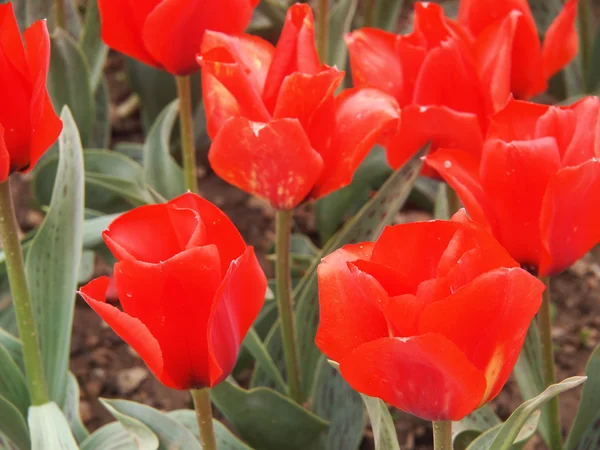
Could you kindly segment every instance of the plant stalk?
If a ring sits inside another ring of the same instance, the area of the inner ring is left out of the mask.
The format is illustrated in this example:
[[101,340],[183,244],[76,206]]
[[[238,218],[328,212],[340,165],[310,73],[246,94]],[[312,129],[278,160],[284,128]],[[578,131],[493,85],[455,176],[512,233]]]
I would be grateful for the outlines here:
[[290,397],[299,404],[302,400],[301,383],[301,375],[298,356],[293,299],[292,295],[290,254],[291,238],[292,211],[285,211],[281,210],[276,213],[276,295],[284,352]]
[[56,22],[56,26],[61,28],[65,31],[67,28],[67,20],[65,14],[65,0],[54,0],[54,11]]
[[[546,285],[546,289],[543,294],[542,299],[542,303],[538,315],[538,325],[540,332],[542,367],[543,379],[546,387],[556,383],[556,372],[554,360],[554,353],[552,337],[552,332],[550,290],[550,277],[540,277],[540,280]],[[554,397],[548,403],[546,407],[550,421],[550,440],[549,445],[551,450],[562,450],[563,446],[562,443],[560,413],[558,397]]]
[[434,450],[452,450],[452,421],[433,421],[433,428]]
[[34,314],[27,284],[24,262],[10,186],[10,180],[0,183],[0,237],[5,255],[9,281],[18,328],[23,350],[23,356],[28,388],[33,405],[38,406],[49,402],[43,367]]
[[216,450],[217,448],[216,439],[214,431],[212,410],[210,388],[204,388],[197,390],[191,390],[191,394],[193,399],[200,435],[201,445],[203,450]]
[[327,63],[328,59],[329,45],[329,0],[318,0],[317,21],[317,49],[322,62]]
[[189,76],[175,76],[179,101],[179,107],[180,129],[182,148],[182,157],[185,185],[188,190],[194,193],[198,191],[195,147],[193,121],[192,107],[191,84]]

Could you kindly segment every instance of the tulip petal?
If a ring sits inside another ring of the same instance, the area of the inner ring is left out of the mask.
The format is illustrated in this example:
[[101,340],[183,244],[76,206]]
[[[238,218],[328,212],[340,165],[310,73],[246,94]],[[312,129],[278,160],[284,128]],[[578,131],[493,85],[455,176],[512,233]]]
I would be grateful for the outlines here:
[[247,247],[244,253],[237,259],[232,261],[229,269],[217,291],[212,305],[208,322],[208,350],[211,363],[210,372],[211,387],[219,383],[231,373],[235,364],[241,342],[262,308],[267,287],[267,280],[259,264],[252,247]]
[[13,3],[9,2],[0,5],[0,53],[6,58],[5,62],[10,64],[11,68],[21,74],[21,76],[27,78],[28,68],[24,49],[19,28],[12,4]]
[[178,75],[188,75],[198,70],[196,62],[196,55],[200,49],[205,30],[209,29],[222,32],[226,34],[238,34],[244,31],[252,16],[252,8],[248,0],[210,0],[196,1],[191,3],[187,0],[161,0],[148,16],[143,28],[143,38],[144,44],[151,55],[163,65],[168,72]]
[[212,168],[221,178],[247,192],[266,199],[277,209],[292,209],[306,198],[321,173],[323,166],[322,158],[312,147],[298,120],[294,119],[281,119],[263,123],[252,122],[243,117],[228,120],[215,138],[209,152],[209,160]]
[[[590,123],[590,119],[593,120],[593,117],[586,117],[587,120],[585,124],[578,124],[579,121],[574,110],[551,106],[546,112],[537,122],[535,130],[536,138],[547,137],[553,137],[556,141],[564,166],[565,164],[565,154],[570,144],[579,125],[586,127],[585,140],[589,142],[589,129],[586,125],[593,127],[595,123]],[[594,147],[583,144],[582,148],[577,148],[576,153],[582,156],[584,161],[593,157],[593,154],[587,154]],[[598,120],[597,113],[595,119]],[[583,143],[577,142],[581,145]]]
[[348,47],[353,83],[357,87],[373,87],[391,95],[400,101],[402,105],[410,101],[403,77],[402,67],[395,49],[397,36],[392,33],[373,28],[362,28],[346,35],[344,39]]
[[263,100],[269,111],[274,111],[282,83],[287,76],[295,72],[311,75],[317,74],[321,66],[315,45],[314,18],[310,5],[297,3],[289,7],[284,24],[266,80],[263,95]]
[[145,325],[138,319],[131,316],[106,302],[106,293],[109,283],[109,277],[99,277],[86,285],[78,292],[90,307],[112,328],[114,332],[131,346],[135,350],[155,376],[166,386],[176,389],[180,388],[163,370],[163,363],[162,352],[158,342]]
[[420,333],[438,333],[453,342],[473,365],[484,374],[487,381],[487,386],[480,405],[489,401],[497,395],[508,378],[516,362],[531,321],[541,305],[541,295],[545,288],[544,284],[525,271],[519,268],[499,268],[481,275],[446,299],[427,305],[420,317],[419,328]]
[[384,135],[393,132],[397,127],[399,115],[398,105],[393,97],[374,89],[367,88],[346,90],[335,100],[334,121],[327,124],[331,129],[331,141],[327,148],[319,149],[324,162],[324,169],[311,196],[319,198],[344,186],[350,184],[356,170],[378,140]]
[[126,0],[98,0],[98,5],[100,13],[102,25],[102,39],[106,45],[147,64],[159,68],[163,68],[162,64],[151,55],[146,48],[142,40],[142,31],[146,20],[150,12],[163,0],[146,0],[142,1]]
[[600,196],[600,161],[593,159],[575,167],[567,167],[560,170],[551,178],[543,201],[541,220],[542,239],[550,254],[542,259],[539,270],[541,276],[554,275],[569,267],[600,241],[600,211],[598,207],[598,200]]
[[207,327],[211,308],[215,295],[222,280],[218,251],[213,244],[184,251],[166,261],[158,264],[148,264],[129,259],[122,260],[115,265],[115,279],[118,296],[125,313],[140,320],[158,341],[162,352],[164,371],[182,389],[199,388],[210,386],[210,358],[208,352]]
[[388,298],[387,294],[381,286],[373,277],[357,270],[352,271],[347,263],[361,259],[368,260],[373,246],[370,242],[361,244],[347,245],[324,258],[317,270],[319,290],[320,321],[315,341],[320,350],[333,360],[340,361],[360,345],[373,340],[389,336],[388,324],[379,305]]
[[563,153],[562,156],[562,162],[563,166],[575,166],[581,164],[590,159],[600,157],[600,99],[595,96],[589,96],[570,106],[567,112],[574,112],[571,122],[563,120],[562,128],[560,122],[556,123],[556,131],[567,129],[561,133],[567,136],[571,127],[575,128],[571,135],[571,139],[568,146],[559,141],[559,147]]
[[560,154],[555,139],[547,137],[528,141],[515,141],[508,143],[498,140],[490,140],[486,142],[480,170],[481,176],[481,184],[497,217],[501,219],[497,221],[494,235],[507,250],[511,256],[522,264],[530,264],[537,267],[545,250],[541,240],[540,229],[540,216],[542,201],[550,179],[560,167]]
[[400,167],[404,164],[419,150],[429,142],[434,150],[441,147],[448,148],[459,148],[470,154],[476,161],[480,160],[483,143],[482,131],[478,117],[471,113],[464,113],[456,111],[445,106],[424,106],[412,105],[403,108],[401,113],[400,130],[390,141],[387,147],[387,155],[390,165],[394,168]]
[[107,245],[117,260],[134,259],[149,263],[158,263],[166,260],[186,249],[190,241],[200,243],[204,240],[205,232],[204,227],[197,213],[189,209],[180,209],[163,204],[138,207],[115,219],[103,233],[103,237]]
[[398,408],[423,419],[432,421],[449,420],[457,421],[473,411],[480,403],[485,390],[486,383],[482,372],[475,367],[453,343],[440,334],[431,333],[408,338],[385,338],[363,344],[340,362],[341,375],[355,390],[370,396],[380,398]]
[[193,193],[189,192],[169,201],[168,204],[184,209],[190,209],[196,212],[201,219],[204,226],[205,235],[204,240],[205,244],[214,244],[218,249],[221,262],[221,273],[226,274],[232,261],[236,260],[243,254],[246,249],[246,245],[239,231],[224,212],[209,201]]
[[439,149],[426,157],[426,163],[438,172],[443,179],[455,190],[473,221],[480,224],[490,232],[495,225],[497,219],[492,209],[484,189],[482,188],[479,176],[479,164],[472,156],[461,150],[451,149]]
[[4,140],[4,129],[0,122],[0,183],[4,182],[7,180],[10,173],[10,155],[6,147]]
[[547,112],[550,107],[545,105],[512,99],[511,98],[503,109],[491,116],[486,138],[491,139],[496,138],[506,142],[524,140],[530,140],[541,136],[536,136],[536,126],[539,119]]
[[578,0],[568,0],[564,5],[562,10],[549,27],[544,38],[542,49],[543,70],[547,79],[559,71],[574,59],[577,54],[579,47],[579,39],[576,24],[576,20]]

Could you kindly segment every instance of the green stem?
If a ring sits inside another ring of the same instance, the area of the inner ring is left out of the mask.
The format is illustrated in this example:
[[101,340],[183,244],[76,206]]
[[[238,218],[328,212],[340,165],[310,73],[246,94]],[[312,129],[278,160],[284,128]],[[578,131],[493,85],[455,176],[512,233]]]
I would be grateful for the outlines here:
[[295,326],[295,318],[291,284],[290,258],[292,211],[277,211],[276,217],[276,294],[284,352],[290,397],[299,404],[302,400],[301,385],[301,376],[299,364]]
[[[538,323],[540,334],[542,365],[543,379],[546,387],[556,383],[556,373],[554,359],[554,353],[552,337],[552,332],[550,290],[550,281],[549,277],[540,277],[540,280],[546,285],[546,289],[543,294],[541,306],[538,315]],[[554,397],[548,402],[547,406],[548,416],[550,420],[550,440],[549,444],[551,450],[562,450],[562,443],[560,413],[558,398]]]
[[446,189],[448,206],[448,211],[451,218],[457,211],[461,209],[462,205],[461,201],[456,192],[452,187],[448,185]]
[[433,421],[433,428],[434,450],[452,450],[452,421]]
[[18,225],[16,219],[9,181],[0,184],[0,237],[5,254],[8,276],[19,333],[22,344],[25,369],[29,392],[33,405],[43,405],[49,401],[45,381],[41,356],[33,310],[27,284],[22,250],[18,232]]
[[365,27],[373,27],[375,23],[376,9],[377,0],[363,0],[363,4],[364,24]]
[[56,21],[55,25],[63,29],[66,29],[66,25],[65,6],[64,4],[65,0],[54,0],[55,12],[55,21]]
[[327,63],[328,59],[329,43],[329,0],[318,0],[317,23],[317,49],[322,62]]
[[190,76],[175,76],[179,101],[179,110],[182,151],[182,156],[185,185],[187,189],[194,193],[198,192],[196,160],[193,123],[192,107]]
[[191,394],[193,399],[200,435],[201,445],[203,450],[217,450],[216,440],[214,431],[212,410],[210,389],[208,388],[197,390],[191,390]]
[[581,62],[584,82],[586,90],[590,90],[589,81],[590,71],[594,38],[594,22],[592,9],[589,0],[579,0],[578,9],[578,15],[580,39],[580,46]]

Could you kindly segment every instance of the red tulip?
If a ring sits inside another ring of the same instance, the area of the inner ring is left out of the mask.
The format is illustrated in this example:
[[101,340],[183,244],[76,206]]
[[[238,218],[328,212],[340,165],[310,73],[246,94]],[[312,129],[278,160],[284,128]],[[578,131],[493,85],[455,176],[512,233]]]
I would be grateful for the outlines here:
[[0,113],[0,182],[4,182],[13,171],[27,172],[32,169],[43,154],[57,139],[62,129],[62,123],[54,111],[46,86],[50,57],[50,42],[46,22],[42,20],[36,22],[24,31],[25,49],[11,3],[0,5],[0,96],[1,100]]
[[350,183],[355,171],[375,142],[385,133],[397,127],[398,107],[393,98],[374,89],[351,89],[334,98],[345,72],[320,64],[314,42],[314,21],[311,8],[305,4],[296,4],[289,9],[277,48],[257,37],[246,35],[234,37],[215,32],[207,32],[199,59],[202,70],[203,94],[209,133],[213,140],[209,155],[211,166],[220,177],[246,191],[267,199],[276,209],[292,209],[308,197],[318,198]]
[[380,398],[398,408],[427,420],[459,420],[495,397],[505,383],[515,364],[531,321],[539,308],[544,284],[519,267],[495,239],[460,212],[450,221],[437,221],[405,224],[386,228],[377,241],[348,245],[326,257],[318,268],[320,319],[316,340],[318,346],[329,358],[339,362],[342,375],[353,388],[367,395]]
[[458,23],[466,28],[476,41],[475,45],[478,63],[483,68],[489,65],[496,65],[499,58],[504,59],[505,72],[501,75],[484,77],[484,83],[494,83],[493,89],[502,89],[506,92],[513,92],[518,98],[527,99],[546,90],[549,78],[565,66],[576,56],[578,49],[578,36],[575,24],[577,9],[577,0],[568,0],[561,11],[547,31],[543,44],[541,45],[533,15],[526,0],[461,0],[458,15]]
[[249,23],[254,9],[260,0],[98,0],[102,25],[102,38],[107,45],[131,57],[175,75],[187,75],[197,71],[196,56],[206,30],[215,30],[230,34],[241,34]]
[[103,234],[104,240],[118,261],[114,269],[117,293],[123,310],[107,304],[105,297],[109,282],[107,277],[98,278],[81,289],[80,293],[86,301],[114,331],[133,347],[160,381],[167,386],[178,389],[189,389],[215,386],[230,374],[235,364],[241,342],[262,307],[267,284],[252,247],[247,247],[239,233],[223,212],[209,202],[194,194],[187,193],[165,204],[139,207],[117,218]]
[[388,159],[392,167],[399,167],[426,143],[431,140],[433,148],[450,146],[463,148],[475,157],[479,156],[487,121],[487,116],[492,107],[488,92],[489,87],[481,84],[466,32],[444,16],[443,8],[432,3],[415,3],[414,31],[407,35],[397,35],[376,29],[364,28],[347,35],[346,40],[349,50],[354,85],[375,87],[395,97],[402,108],[400,131],[387,142]]
[[504,109],[493,116],[480,164],[464,151],[441,149],[427,158],[427,163],[441,174],[456,191],[473,219],[487,227],[520,264],[531,266],[541,276],[556,274],[568,267],[600,241],[600,211],[597,204],[600,194],[600,121],[600,100],[596,97],[587,97],[569,107],[547,106],[513,100]]

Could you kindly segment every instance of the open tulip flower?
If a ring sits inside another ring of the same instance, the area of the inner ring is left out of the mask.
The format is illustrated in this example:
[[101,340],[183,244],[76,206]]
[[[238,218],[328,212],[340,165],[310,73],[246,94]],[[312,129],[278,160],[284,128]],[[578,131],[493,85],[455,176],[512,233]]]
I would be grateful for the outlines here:
[[276,209],[291,210],[308,197],[317,198],[349,184],[356,169],[377,140],[397,127],[398,107],[394,98],[375,89],[351,89],[333,97],[344,76],[344,72],[320,63],[314,43],[314,21],[311,8],[305,4],[296,4],[289,9],[277,48],[259,38],[247,35],[235,37],[215,32],[206,33],[199,62],[202,67],[203,94],[209,133],[213,140],[209,155],[211,166],[220,177],[245,191],[267,199]]
[[30,171],[43,154],[57,139],[62,129],[62,123],[54,111],[46,86],[46,81],[50,59],[50,42],[46,23],[43,19],[36,22],[24,31],[25,49],[11,3],[0,5],[0,98],[2,98],[0,108],[0,182],[4,182],[13,171]]
[[491,231],[514,258],[540,276],[554,275],[568,267],[600,241],[600,166],[598,141],[600,137],[600,100],[596,97],[587,97],[568,107],[548,106],[513,100],[504,109],[493,116],[480,165],[465,151],[450,149],[441,149],[427,158],[427,163],[439,172],[456,191],[471,217]]
[[215,30],[231,34],[241,34],[249,23],[254,9],[260,0],[98,0],[102,25],[102,38],[108,46],[149,65],[166,71],[174,75],[188,75],[197,71],[196,56],[206,30]]
[[331,359],[340,363],[341,374],[353,388],[367,395],[380,398],[398,408],[427,420],[438,421],[459,420],[495,397],[507,380],[517,359],[530,323],[539,308],[544,285],[518,265],[492,236],[469,220],[462,209],[451,221],[436,221],[405,224],[386,228],[377,241],[348,245],[324,258],[318,269],[320,320],[316,341],[319,348]]
[[177,389],[196,389],[215,386],[230,374],[236,361],[240,344],[263,304],[267,284],[252,247],[247,247],[238,231],[221,210],[195,194],[187,193],[165,204],[139,207],[117,218],[103,234],[104,240],[118,261],[114,271],[117,292],[123,311],[107,303],[105,297],[109,282],[107,277],[98,278],[81,289],[80,293],[85,300],[115,332],[133,347],[160,381],[167,386]]

